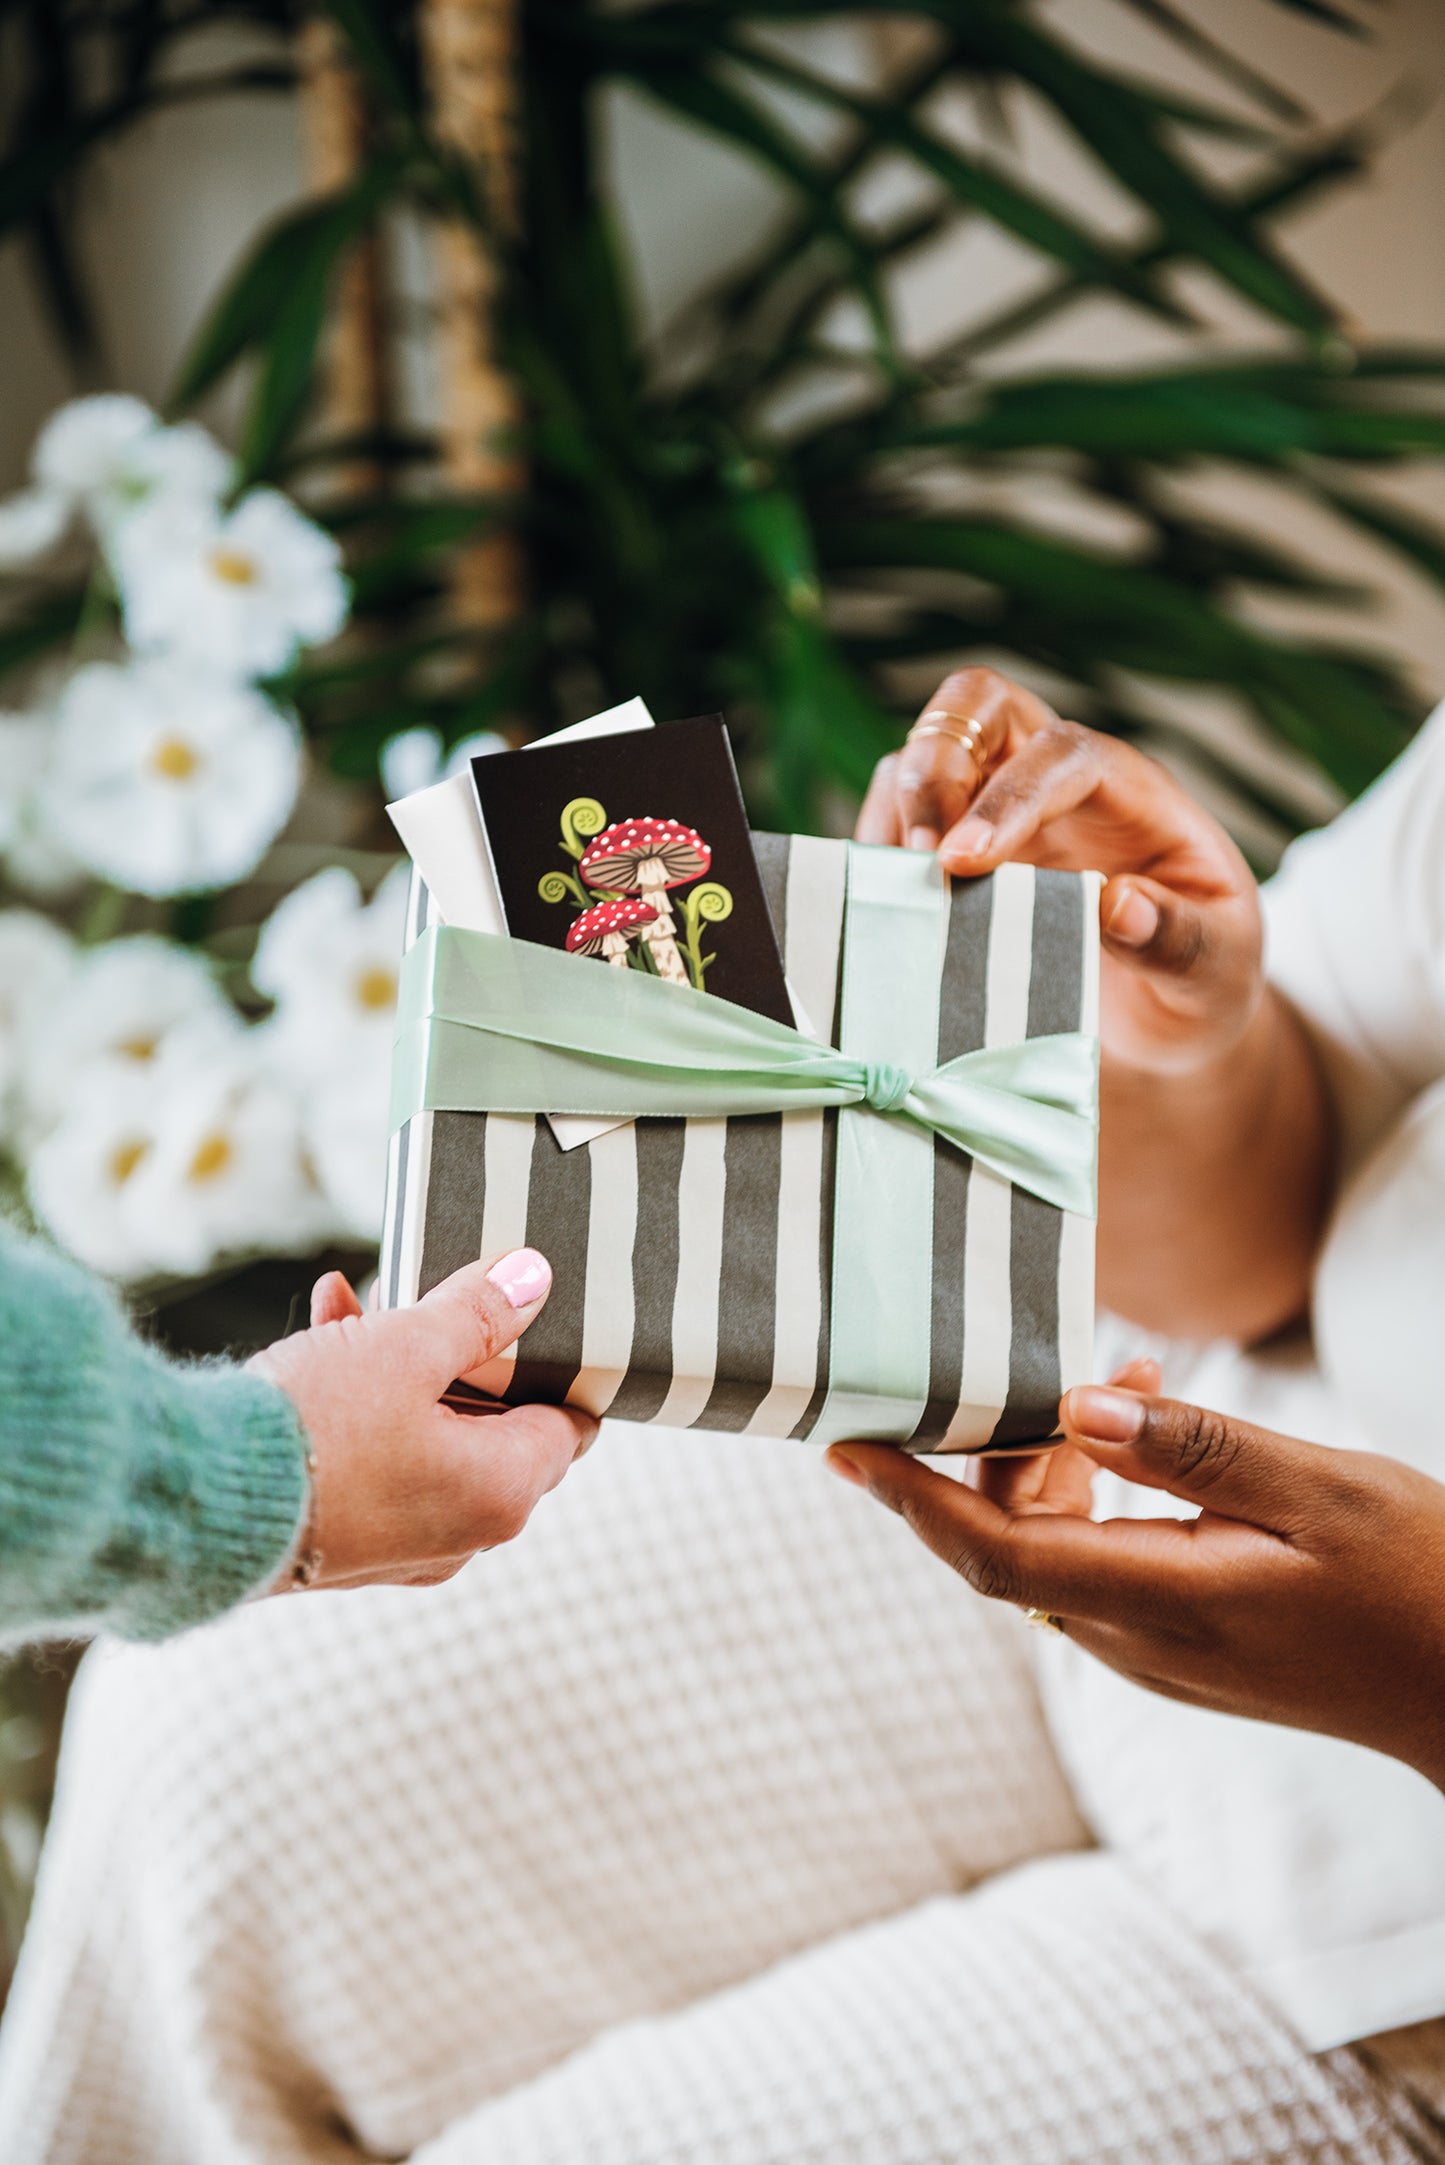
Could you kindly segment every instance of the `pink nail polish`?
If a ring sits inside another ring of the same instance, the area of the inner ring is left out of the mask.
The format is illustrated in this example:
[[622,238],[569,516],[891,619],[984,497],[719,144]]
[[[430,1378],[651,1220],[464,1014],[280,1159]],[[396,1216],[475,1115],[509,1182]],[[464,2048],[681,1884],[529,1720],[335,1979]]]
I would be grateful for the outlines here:
[[521,1309],[540,1300],[550,1287],[552,1280],[552,1269],[546,1258],[537,1251],[527,1248],[510,1252],[499,1259],[487,1273],[488,1280],[498,1286],[513,1309]]
[[1136,1439],[1143,1427],[1145,1408],[1139,1396],[1102,1387],[1083,1386],[1074,1388],[1067,1396],[1067,1424],[1083,1437],[1101,1441],[1125,1443]]

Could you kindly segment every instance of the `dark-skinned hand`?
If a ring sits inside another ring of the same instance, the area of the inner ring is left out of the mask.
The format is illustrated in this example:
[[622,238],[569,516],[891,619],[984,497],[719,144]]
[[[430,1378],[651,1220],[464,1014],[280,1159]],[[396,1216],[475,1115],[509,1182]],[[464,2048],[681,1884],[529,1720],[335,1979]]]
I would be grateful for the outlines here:
[[[1166,1696],[1224,1712],[1330,1733],[1402,1759],[1445,1788],[1445,1486],[1387,1457],[1328,1449],[1154,1395],[1160,1377],[1151,1362],[1116,1375],[1109,1387],[1076,1387],[1060,1403],[1065,1443],[1050,1454],[986,1465],[981,1489],[966,1486],[887,1445],[846,1442],[827,1453],[831,1467],[901,1514],[919,1537],[981,1594],[1054,1616],[1070,1639],[1133,1681]],[[1090,1519],[1092,1475],[1099,1467],[1198,1504],[1197,1518]]]
[[977,755],[953,734],[917,734],[878,764],[860,813],[856,838],[865,843],[935,850],[949,874],[975,878],[1010,860],[1067,870],[1098,869],[1108,875],[1100,903],[1103,1038],[1106,1053],[1141,1071],[1166,1072],[1217,1058],[1239,1040],[1254,1014],[1263,990],[1261,920],[1255,880],[1227,833],[1162,766],[1127,744],[1062,718],[1040,698],[989,667],[969,667],[947,676],[919,718],[941,713],[982,725]]

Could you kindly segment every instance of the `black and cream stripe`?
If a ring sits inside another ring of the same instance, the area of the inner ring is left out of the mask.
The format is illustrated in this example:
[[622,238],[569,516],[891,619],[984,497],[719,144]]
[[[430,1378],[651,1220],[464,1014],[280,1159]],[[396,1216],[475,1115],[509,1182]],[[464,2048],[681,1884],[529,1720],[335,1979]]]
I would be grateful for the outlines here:
[[[452,1112],[417,1113],[391,1141],[381,1284],[387,1305],[407,1304],[463,1263],[525,1243],[542,1249],[554,1266],[554,1293],[515,1357],[496,1363],[486,1386],[513,1399],[565,1399],[626,1420],[780,1436],[807,1436],[827,1396],[836,1111],[721,1119],[643,1119],[564,1152],[544,1118]],[[1093,1228],[935,1142],[931,1368],[928,1402],[909,1447],[919,1452],[1002,1448],[1050,1433],[1061,1388],[1092,1373]],[[1018,1038],[1096,1027],[1096,882],[1074,875],[1009,865],[991,879],[954,887],[943,967],[937,1061]],[[759,862],[793,990],[815,1034],[836,1043],[847,845],[805,837],[756,837]],[[424,930],[432,905],[414,877],[407,940]],[[869,1225],[846,1227],[845,1238],[867,1242]]]

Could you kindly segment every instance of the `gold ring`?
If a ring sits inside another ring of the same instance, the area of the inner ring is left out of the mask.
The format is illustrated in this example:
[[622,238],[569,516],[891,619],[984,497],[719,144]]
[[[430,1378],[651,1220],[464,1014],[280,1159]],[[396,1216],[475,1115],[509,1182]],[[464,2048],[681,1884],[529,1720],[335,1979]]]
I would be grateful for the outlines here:
[[945,709],[927,709],[908,734],[910,740],[930,734],[945,737],[962,744],[981,770],[987,759],[981,748],[985,725],[980,718],[956,715]]
[[1026,1621],[1033,1628],[1050,1631],[1059,1635],[1066,1635],[1064,1623],[1061,1618],[1054,1614],[1037,1608],[1027,1608],[1022,1611]]

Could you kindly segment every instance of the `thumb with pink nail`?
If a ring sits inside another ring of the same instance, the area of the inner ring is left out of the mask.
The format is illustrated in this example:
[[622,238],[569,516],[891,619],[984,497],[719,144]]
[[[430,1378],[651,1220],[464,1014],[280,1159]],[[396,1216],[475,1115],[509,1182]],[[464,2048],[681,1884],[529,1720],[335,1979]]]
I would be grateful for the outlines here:
[[344,1278],[334,1272],[317,1283],[310,1327],[265,1349],[251,1364],[291,1397],[305,1435],[312,1471],[308,1516],[282,1582],[345,1588],[374,1583],[432,1584],[451,1576],[477,1551],[511,1540],[592,1439],[597,1422],[579,1408],[461,1398],[452,1385],[479,1375],[517,1340],[539,1313],[552,1287],[551,1265],[540,1252],[524,1247],[458,1269],[409,1309],[366,1313]]

